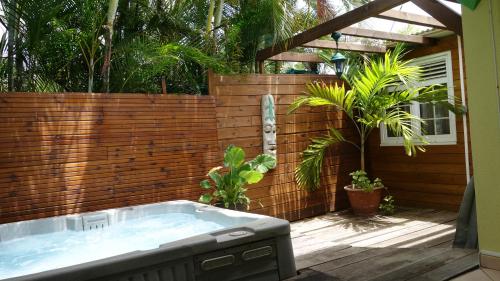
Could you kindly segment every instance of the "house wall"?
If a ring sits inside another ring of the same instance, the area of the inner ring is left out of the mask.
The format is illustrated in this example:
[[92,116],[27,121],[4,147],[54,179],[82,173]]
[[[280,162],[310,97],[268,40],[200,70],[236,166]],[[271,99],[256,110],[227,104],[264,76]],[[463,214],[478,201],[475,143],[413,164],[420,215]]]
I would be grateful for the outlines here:
[[354,133],[353,128],[349,126],[349,122],[340,112],[332,111],[327,111],[323,108],[304,108],[291,115],[286,115],[287,106],[305,90],[305,84],[310,81],[321,80],[327,83],[338,81],[333,76],[304,75],[247,75],[227,76],[211,75],[210,80],[210,92],[216,99],[217,132],[219,139],[219,149],[223,150],[227,145],[232,144],[242,146],[250,157],[262,153],[261,102],[261,96],[270,93],[275,96],[277,120],[278,164],[277,168],[268,174],[261,183],[249,187],[249,195],[254,200],[252,207],[255,212],[286,218],[292,220],[348,207],[347,199],[343,187],[351,181],[347,173],[359,168],[359,152],[349,145],[339,145],[331,151],[326,159],[322,187],[317,191],[310,193],[298,189],[294,179],[294,171],[300,161],[300,154],[310,142],[310,138],[323,134],[329,124],[340,129],[347,135]]
[[[466,170],[463,117],[457,116],[456,121],[457,145],[426,145],[426,152],[418,152],[415,157],[407,157],[402,146],[381,146],[379,130],[374,131],[369,140],[367,156],[369,160],[369,169],[371,176],[381,178],[399,205],[437,208],[442,209],[458,210],[467,181]],[[456,36],[451,36],[439,40],[434,46],[425,46],[412,50],[406,57],[413,58],[451,50],[452,62],[454,91],[457,98],[461,97],[460,69],[459,64],[458,41]]]
[[0,223],[45,217],[177,199],[197,200],[200,193],[199,183],[209,169],[214,166],[219,155],[215,117],[215,99],[211,97],[146,95],[134,94],[43,94],[5,93],[0,95],[0,118],[2,122],[0,129]]
[[[475,11],[463,8],[463,20],[465,55],[467,66],[467,78],[469,93],[469,105],[470,111],[473,159],[476,173],[474,177],[476,193],[479,239],[479,245],[483,255],[482,260],[482,265],[488,267],[496,265],[495,269],[500,270],[500,242],[499,238],[500,228],[500,182],[498,178],[500,163],[500,92],[499,88],[500,74],[500,1],[482,0]],[[488,264],[483,256],[491,256],[494,263]]]

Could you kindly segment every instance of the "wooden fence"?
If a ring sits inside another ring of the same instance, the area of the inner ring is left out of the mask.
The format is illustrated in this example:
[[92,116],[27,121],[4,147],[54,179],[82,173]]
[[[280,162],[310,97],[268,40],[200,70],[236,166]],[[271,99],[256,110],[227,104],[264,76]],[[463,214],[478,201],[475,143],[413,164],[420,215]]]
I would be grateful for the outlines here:
[[196,200],[200,193],[199,182],[210,168],[215,165],[219,155],[215,115],[215,101],[213,97],[177,96],[126,94],[113,95],[99,94],[36,94],[0,94],[0,118],[2,122],[0,129],[0,223],[154,202],[179,199]]
[[253,199],[252,208],[254,212],[281,217],[292,220],[323,213],[327,211],[344,208],[348,206],[343,187],[350,182],[347,174],[359,166],[359,153],[349,145],[340,145],[331,151],[326,160],[327,164],[324,170],[323,184],[320,190],[310,193],[298,189],[294,179],[294,171],[300,160],[300,154],[310,142],[310,138],[324,134],[328,125],[334,126],[347,134],[353,133],[349,123],[341,113],[333,111],[325,112],[325,109],[302,109],[291,115],[286,115],[286,110],[289,104],[305,90],[305,84],[311,81],[320,80],[330,84],[338,81],[332,76],[306,75],[257,75],[227,76],[211,75],[210,80],[210,93],[215,96],[217,102],[216,111],[219,149],[223,150],[228,144],[234,144],[244,148],[250,158],[262,153],[261,96],[270,93],[276,98],[278,167],[269,173],[261,183],[251,186],[249,190],[249,196]]
[[251,205],[252,211],[294,220],[348,206],[341,187],[348,182],[347,173],[358,165],[358,153],[349,147],[338,146],[327,159],[323,187],[316,193],[301,192],[295,184],[293,172],[300,159],[300,152],[309,144],[309,138],[324,133],[328,123],[350,133],[341,113],[318,110],[303,110],[289,116],[285,115],[286,108],[310,80],[334,81],[331,76],[303,75],[272,75],[222,76],[210,75],[211,96],[188,96],[124,94],[115,95],[74,93],[56,94],[10,93],[0,95],[0,116],[2,123],[0,130],[0,223],[178,199],[197,200],[201,192],[199,183],[211,167],[220,165],[225,147],[229,144],[243,146],[249,158],[262,153],[260,95],[271,93],[276,96],[277,108],[279,166],[260,183],[249,187],[249,196],[254,200]]

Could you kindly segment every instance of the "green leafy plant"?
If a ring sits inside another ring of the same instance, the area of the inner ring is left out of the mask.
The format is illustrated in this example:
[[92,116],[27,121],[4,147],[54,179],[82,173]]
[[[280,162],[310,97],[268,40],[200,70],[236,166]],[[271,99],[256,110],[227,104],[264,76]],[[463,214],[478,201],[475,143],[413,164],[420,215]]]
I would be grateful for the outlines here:
[[388,195],[384,197],[379,207],[379,210],[385,215],[393,215],[395,212],[395,201],[393,196],[392,195]]
[[289,114],[306,105],[314,107],[321,106],[333,107],[343,112],[351,120],[360,139],[349,140],[345,138],[340,131],[335,128],[331,127],[326,135],[313,139],[311,143],[302,154],[302,160],[295,172],[296,180],[299,186],[310,191],[316,190],[320,184],[320,176],[324,157],[329,147],[340,142],[350,143],[360,151],[360,169],[365,171],[365,145],[371,132],[383,123],[391,133],[403,137],[403,145],[408,156],[415,155],[417,150],[425,151],[423,146],[427,143],[420,133],[418,123],[425,123],[422,119],[404,110],[404,106],[412,102],[431,103],[438,104],[456,113],[464,112],[463,106],[448,100],[447,90],[444,86],[435,85],[427,87],[417,87],[420,77],[421,69],[417,66],[411,65],[411,60],[403,60],[404,48],[399,44],[394,51],[388,51],[384,56],[368,60],[364,60],[358,65],[354,63],[349,65],[349,68],[343,76],[350,86],[350,90],[346,90],[344,85],[329,85],[319,82],[307,84],[307,92],[292,103],[288,110]]
[[349,174],[352,176],[352,182],[353,188],[357,188],[367,192],[371,192],[376,188],[383,188],[384,186],[381,179],[380,178],[376,178],[373,182],[369,179],[367,173],[362,170],[358,170]]
[[210,179],[201,181],[200,186],[209,192],[200,196],[199,201],[203,203],[209,204],[213,203],[222,205],[226,208],[237,208],[238,205],[248,206],[250,202],[249,198],[246,194],[247,189],[244,187],[248,184],[252,184],[257,183],[263,179],[265,173],[276,165],[276,159],[272,156],[265,154],[259,155],[252,160],[245,162],[245,153],[242,148],[231,145],[225,150],[224,157],[224,161],[223,166],[212,168],[207,175]]

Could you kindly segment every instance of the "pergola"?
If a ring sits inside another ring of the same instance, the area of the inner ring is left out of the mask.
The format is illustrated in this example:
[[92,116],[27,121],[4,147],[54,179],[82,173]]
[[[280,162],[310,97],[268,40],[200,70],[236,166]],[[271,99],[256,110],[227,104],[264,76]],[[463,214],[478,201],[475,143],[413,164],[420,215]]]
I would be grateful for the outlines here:
[[[366,4],[300,33],[273,46],[257,51],[256,62],[260,73],[264,72],[264,60],[279,61],[309,62],[316,63],[324,61],[314,53],[301,53],[288,51],[298,47],[325,49],[337,49],[337,44],[332,40],[324,40],[318,39],[337,31],[350,36],[368,38],[423,45],[431,45],[435,39],[421,35],[410,35],[352,27],[355,24],[372,17],[444,30],[448,30],[462,36],[462,24],[461,15],[437,0],[375,0]],[[344,42],[339,42],[338,49],[343,50],[372,53],[385,53],[385,46],[375,46]],[[431,16],[429,16],[399,11],[391,9],[408,2],[412,2]],[[457,0],[445,0],[457,3]]]

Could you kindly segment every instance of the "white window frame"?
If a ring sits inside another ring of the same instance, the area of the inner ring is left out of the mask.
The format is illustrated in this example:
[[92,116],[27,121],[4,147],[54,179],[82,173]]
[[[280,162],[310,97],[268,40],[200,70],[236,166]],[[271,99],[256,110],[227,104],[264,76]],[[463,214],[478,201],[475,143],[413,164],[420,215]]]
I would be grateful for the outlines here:
[[[429,86],[429,85],[446,83],[447,87],[449,101],[453,102],[455,98],[455,91],[453,81],[453,75],[451,51],[442,52],[417,58],[413,60],[412,65],[418,65],[435,61],[442,60],[444,57],[446,64],[446,77],[424,80],[416,86]],[[450,112],[449,114],[450,130],[450,134],[436,135],[423,135],[424,139],[428,142],[427,145],[453,145],[457,144],[456,127],[456,117],[454,113]],[[403,137],[392,137],[388,136],[388,132],[385,124],[381,124],[380,129],[381,146],[403,146]],[[410,106],[410,112],[416,116],[420,116],[420,103],[416,102],[412,102]],[[420,123],[416,122],[414,125],[419,132],[420,130]],[[416,141],[415,144],[423,144],[419,141]]]

